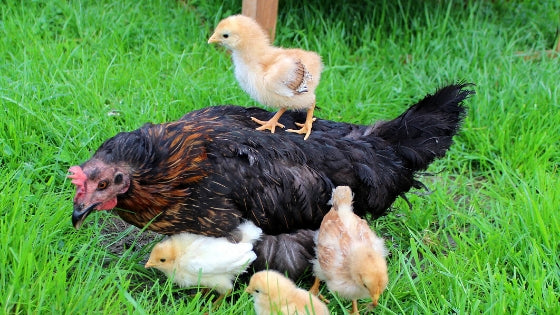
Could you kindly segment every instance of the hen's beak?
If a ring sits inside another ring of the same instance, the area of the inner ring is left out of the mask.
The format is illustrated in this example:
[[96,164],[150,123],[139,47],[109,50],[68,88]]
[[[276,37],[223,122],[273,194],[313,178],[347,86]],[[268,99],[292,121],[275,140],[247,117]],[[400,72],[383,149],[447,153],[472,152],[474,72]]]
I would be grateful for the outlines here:
[[94,208],[100,204],[101,203],[95,203],[84,209],[84,205],[82,204],[74,204],[74,207],[72,217],[72,223],[75,228],[75,229],[79,229],[86,218],[94,209]]
[[216,43],[220,42],[219,38],[215,32],[209,39],[208,42],[208,44]]

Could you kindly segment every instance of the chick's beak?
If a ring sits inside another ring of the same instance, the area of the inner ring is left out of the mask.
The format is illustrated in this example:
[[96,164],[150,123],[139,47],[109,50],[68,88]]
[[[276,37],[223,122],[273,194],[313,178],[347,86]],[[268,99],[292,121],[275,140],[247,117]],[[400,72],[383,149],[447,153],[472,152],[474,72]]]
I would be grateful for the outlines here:
[[380,295],[379,293],[375,293],[371,295],[372,299],[372,303],[374,307],[377,307],[378,306],[378,302]]
[[146,270],[147,269],[153,267],[154,267],[154,265],[152,261],[150,260],[148,260],[145,265]]
[[81,226],[84,221],[87,217],[100,203],[95,203],[85,208],[83,203],[75,203],[74,206],[72,217],[72,223],[76,230],[78,230]]
[[218,43],[220,42],[219,37],[215,32],[209,39],[207,44]]

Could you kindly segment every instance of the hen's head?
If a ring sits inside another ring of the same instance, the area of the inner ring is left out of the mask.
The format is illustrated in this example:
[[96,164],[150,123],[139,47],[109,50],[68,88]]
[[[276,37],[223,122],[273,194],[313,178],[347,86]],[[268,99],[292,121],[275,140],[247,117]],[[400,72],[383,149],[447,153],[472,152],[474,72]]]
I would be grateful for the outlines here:
[[125,166],[111,165],[99,160],[91,160],[80,166],[72,166],[68,171],[73,174],[68,176],[76,187],[76,193],[73,201],[74,205],[72,220],[74,227],[78,229],[89,214],[94,210],[109,210],[114,208],[117,204],[117,196],[124,193],[129,189],[131,179],[129,170]]
[[260,25],[253,19],[249,17],[241,15],[233,15],[220,21],[211,37],[209,38],[208,43],[215,43],[220,44],[232,51],[236,50],[253,49],[259,44],[269,45],[270,40]]

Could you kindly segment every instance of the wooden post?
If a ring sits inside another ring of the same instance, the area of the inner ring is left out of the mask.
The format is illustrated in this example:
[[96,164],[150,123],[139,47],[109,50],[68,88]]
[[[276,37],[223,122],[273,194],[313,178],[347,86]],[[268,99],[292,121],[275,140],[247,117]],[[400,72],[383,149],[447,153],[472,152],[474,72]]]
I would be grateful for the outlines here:
[[242,14],[253,18],[267,31],[270,37],[271,44],[273,43],[275,35],[276,24],[277,18],[278,4],[278,0],[242,0]]

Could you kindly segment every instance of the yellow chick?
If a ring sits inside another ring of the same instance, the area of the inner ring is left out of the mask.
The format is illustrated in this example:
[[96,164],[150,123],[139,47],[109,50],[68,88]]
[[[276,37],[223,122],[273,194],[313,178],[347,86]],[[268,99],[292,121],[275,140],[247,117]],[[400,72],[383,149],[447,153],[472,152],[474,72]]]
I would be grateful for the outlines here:
[[313,262],[313,269],[316,276],[315,282],[310,291],[316,295],[319,290],[320,280],[325,281],[329,290],[337,292],[340,296],[352,300],[352,314],[359,314],[358,310],[357,299],[371,297],[373,304],[377,306],[380,295],[386,288],[388,281],[387,265],[385,258],[387,254],[383,239],[376,236],[369,226],[367,222],[353,213],[352,202],[352,190],[346,186],[339,186],[333,192],[331,209],[324,217],[319,230],[316,241],[316,249],[317,257]]
[[251,116],[251,119],[261,125],[257,130],[270,130],[273,134],[276,127],[285,128],[278,121],[284,112],[288,109],[300,110],[307,109],[306,121],[302,124],[296,123],[301,129],[288,129],[287,131],[303,134],[305,140],[309,137],[314,119],[313,115],[316,102],[315,90],[318,85],[323,66],[320,56],[314,52],[297,49],[286,49],[272,46],[266,33],[256,21],[249,17],[241,15],[234,15],[220,21],[208,42],[221,44],[231,52],[235,71],[235,76],[243,90],[249,94],[255,100],[267,106],[279,108],[278,112],[268,121],[261,121]]
[[188,233],[184,233],[173,235],[155,245],[145,266],[147,268],[153,267],[163,272],[169,277],[174,276],[174,282],[182,287],[189,287],[199,284],[217,290],[221,295],[216,302],[222,299],[233,287],[233,281],[236,276],[246,271],[247,267],[257,258],[253,250],[253,244],[262,235],[262,230],[249,221],[241,224],[238,228],[241,233],[241,242],[233,243],[225,238],[217,238]]
[[283,315],[296,314],[302,315],[309,314],[323,315],[329,313],[328,307],[314,295],[303,289],[297,287],[294,282],[277,271],[269,270],[255,273],[251,278],[246,291],[253,295],[256,315],[285,314]]

